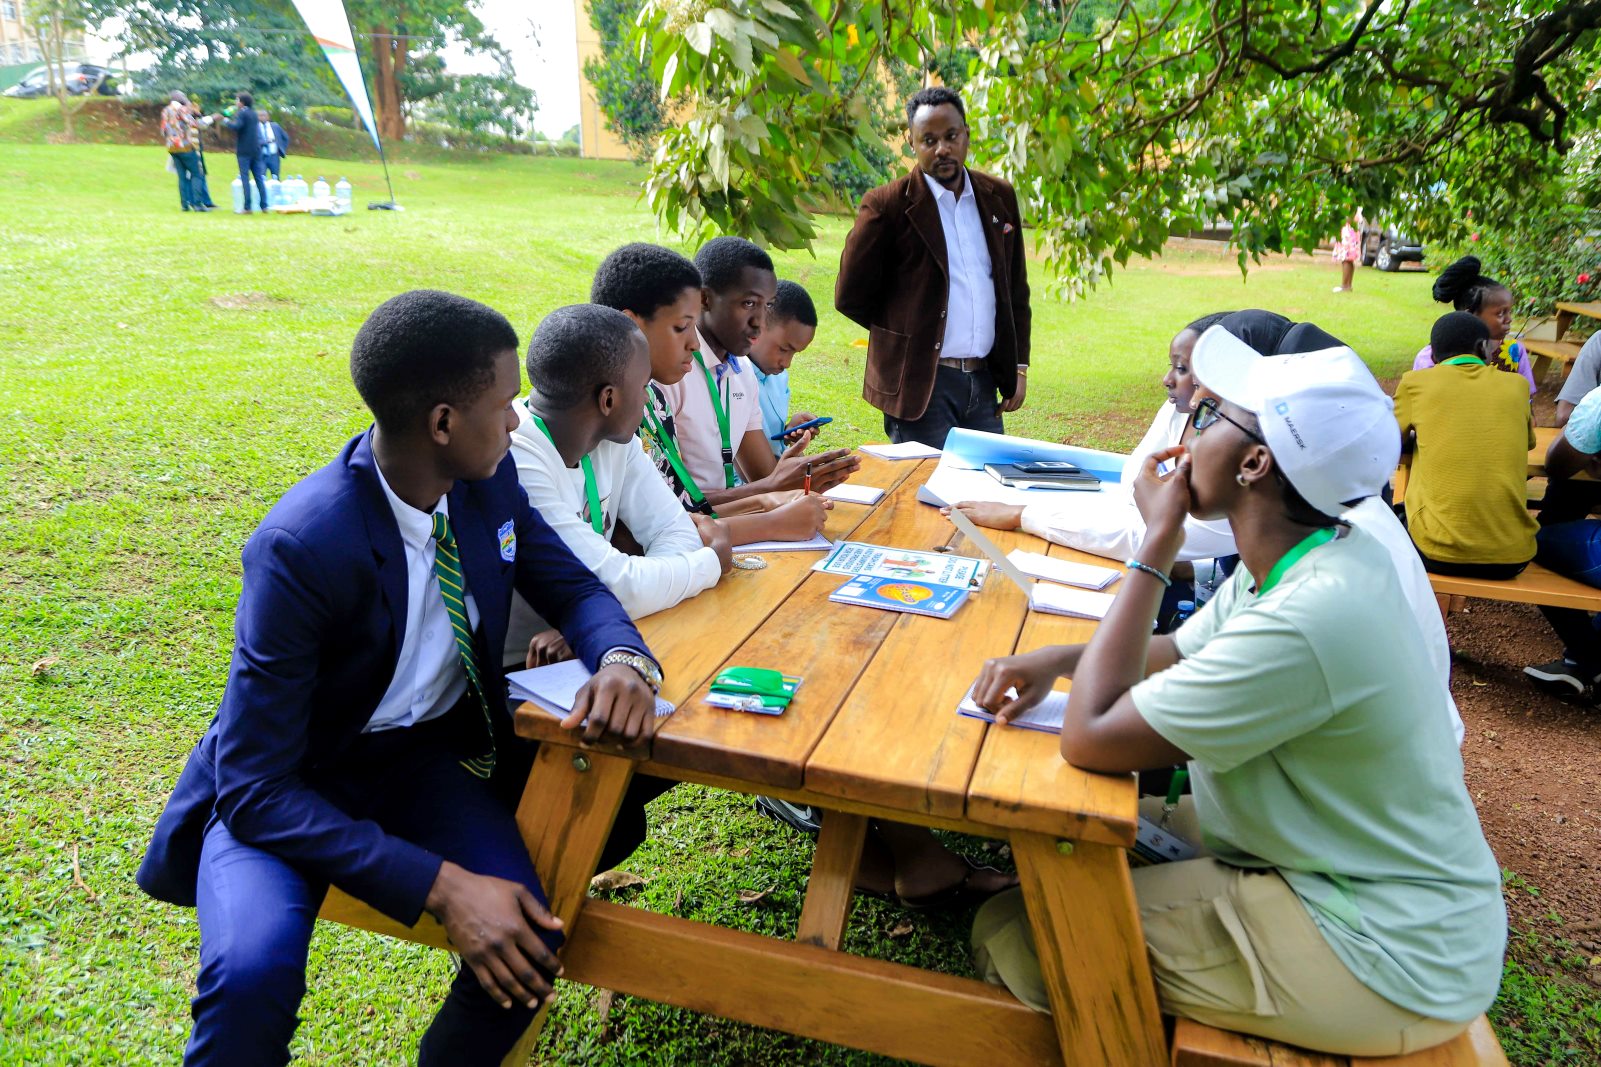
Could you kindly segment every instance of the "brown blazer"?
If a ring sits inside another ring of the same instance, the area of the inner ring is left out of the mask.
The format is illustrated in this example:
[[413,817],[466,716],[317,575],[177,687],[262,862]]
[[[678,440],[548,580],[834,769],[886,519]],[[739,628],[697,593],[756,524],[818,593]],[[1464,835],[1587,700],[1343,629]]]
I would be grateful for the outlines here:
[[[949,287],[946,246],[938,206],[919,170],[867,192],[861,202],[856,222],[844,245],[834,299],[838,311],[870,331],[863,397],[876,408],[897,419],[914,420],[924,415],[932,394],[944,334]],[[987,360],[1000,395],[1010,397],[1016,389],[1018,364],[1029,362],[1031,317],[1021,221],[1014,188],[1000,179],[968,169],[991,260],[996,302],[995,342]]]

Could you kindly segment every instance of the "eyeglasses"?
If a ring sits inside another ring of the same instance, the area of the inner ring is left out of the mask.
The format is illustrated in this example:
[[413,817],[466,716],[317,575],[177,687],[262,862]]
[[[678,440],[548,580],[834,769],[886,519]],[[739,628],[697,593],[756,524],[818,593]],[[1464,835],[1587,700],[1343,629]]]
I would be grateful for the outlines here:
[[1192,415],[1191,424],[1197,437],[1207,428],[1220,419],[1229,423],[1253,440],[1265,446],[1267,443],[1262,436],[1222,412],[1217,401],[1211,398],[1198,400]]

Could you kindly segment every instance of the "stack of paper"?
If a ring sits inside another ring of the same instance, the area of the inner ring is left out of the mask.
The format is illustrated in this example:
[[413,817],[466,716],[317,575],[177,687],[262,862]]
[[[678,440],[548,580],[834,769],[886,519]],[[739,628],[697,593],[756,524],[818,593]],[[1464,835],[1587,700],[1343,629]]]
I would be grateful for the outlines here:
[[942,455],[941,450],[915,442],[905,442],[897,444],[868,444],[860,446],[860,451],[887,460],[898,460],[936,458]]
[[874,505],[884,496],[885,490],[870,486],[859,486],[846,483],[831,488],[822,494],[829,499],[837,501],[868,505]]
[[1033,610],[1059,615],[1097,620],[1104,619],[1116,597],[1109,593],[1094,592],[1046,582],[1033,584],[1029,594],[1029,605]]
[[1097,590],[1101,590],[1120,579],[1120,572],[1111,568],[1100,567],[1050,557],[1043,554],[1017,549],[1009,553],[1006,558],[1024,574],[1038,579]]
[[[514,672],[506,675],[510,697],[514,700],[532,702],[558,718],[565,718],[570,714],[578,692],[593,675],[581,661],[575,659],[540,667]],[[675,710],[674,704],[657,697],[655,713],[658,718],[669,715]]]
[[791,551],[828,551],[835,546],[820,533],[810,539],[803,541],[764,541],[735,546],[731,549],[735,553],[782,552]]
[[[1008,725],[1033,730],[1059,734],[1062,729],[1069,696],[1067,692],[1053,691],[1039,705],[1011,719]],[[996,721],[995,716],[973,701],[973,691],[971,687],[958,708],[958,714],[991,723]],[[1008,689],[1007,696],[1016,697],[1016,691]]]

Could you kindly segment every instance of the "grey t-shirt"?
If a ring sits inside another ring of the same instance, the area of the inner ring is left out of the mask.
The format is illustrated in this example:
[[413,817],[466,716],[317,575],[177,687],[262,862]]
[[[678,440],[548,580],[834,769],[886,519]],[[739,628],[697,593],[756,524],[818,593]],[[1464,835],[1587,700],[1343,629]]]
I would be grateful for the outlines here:
[[1597,330],[1583,345],[1556,399],[1576,406],[1587,393],[1601,385],[1601,330]]
[[1451,731],[1443,693],[1386,549],[1358,527],[1308,552],[1262,597],[1244,567],[1174,636],[1183,660],[1133,687],[1132,702],[1154,730],[1191,756],[1192,783],[1204,841],[1217,859],[1236,866],[1277,869],[1301,900],[1331,947],[1359,981],[1399,1006],[1439,1020],[1469,1021],[1488,1008],[1499,986],[1507,927],[1499,871],[1464,783],[1462,760]]

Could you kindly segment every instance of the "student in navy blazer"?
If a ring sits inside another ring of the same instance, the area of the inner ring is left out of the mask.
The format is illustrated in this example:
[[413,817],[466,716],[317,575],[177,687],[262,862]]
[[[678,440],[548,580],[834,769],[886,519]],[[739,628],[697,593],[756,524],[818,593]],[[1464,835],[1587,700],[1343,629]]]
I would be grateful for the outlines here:
[[[500,662],[514,588],[557,628],[594,674],[568,723],[587,736],[632,740],[651,731],[660,672],[623,608],[530,507],[507,450],[520,383],[515,332],[503,317],[480,303],[422,290],[396,297],[375,311],[356,338],[351,370],[377,425],[346,444],[334,461],[290,489],[247,541],[230,676],[217,715],[192,753],[157,825],[137,882],[157,899],[199,908],[201,965],[186,1063],[285,1063],[302,995],[309,937],[327,885],[336,885],[401,923],[414,924],[426,909],[440,919],[466,963],[418,1050],[421,1063],[498,1063],[527,1026],[559,965],[552,952],[561,940],[508,804],[529,764],[511,729]],[[458,629],[442,595],[453,536],[468,619]],[[454,639],[470,622],[475,664]],[[468,668],[477,669],[486,699],[477,698]]]

